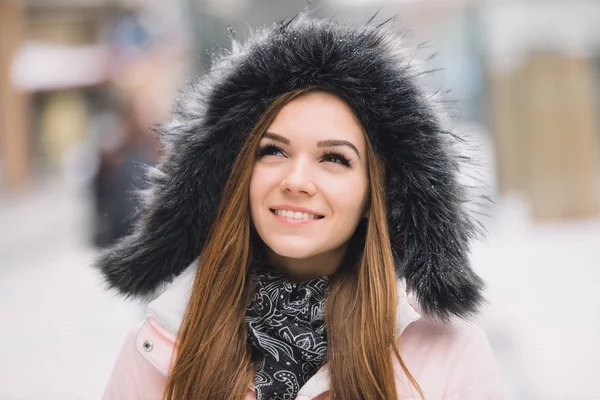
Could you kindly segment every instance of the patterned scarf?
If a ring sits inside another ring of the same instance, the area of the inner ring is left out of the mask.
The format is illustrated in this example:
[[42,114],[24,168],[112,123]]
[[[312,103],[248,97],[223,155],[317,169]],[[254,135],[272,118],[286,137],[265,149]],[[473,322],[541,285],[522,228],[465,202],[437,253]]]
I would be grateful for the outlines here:
[[256,267],[254,275],[255,287],[255,294],[247,308],[246,319],[248,330],[248,340],[252,350],[252,358],[257,368],[254,383],[257,400],[284,400],[295,399],[299,390],[320,368],[326,362],[327,342],[324,319],[325,293],[328,281],[328,277],[320,277],[297,284],[292,283],[274,268],[261,265]]

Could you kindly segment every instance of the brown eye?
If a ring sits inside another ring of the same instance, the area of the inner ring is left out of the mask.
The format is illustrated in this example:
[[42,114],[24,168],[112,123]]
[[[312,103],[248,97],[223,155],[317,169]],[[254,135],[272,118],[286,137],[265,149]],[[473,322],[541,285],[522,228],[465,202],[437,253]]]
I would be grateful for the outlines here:
[[283,151],[278,147],[274,145],[268,145],[261,147],[258,152],[258,157],[261,158],[268,155],[284,155]]
[[323,155],[322,160],[323,161],[327,162],[331,162],[339,164],[341,164],[347,167],[351,167],[351,163],[349,159],[347,157],[340,153],[334,152],[328,152]]

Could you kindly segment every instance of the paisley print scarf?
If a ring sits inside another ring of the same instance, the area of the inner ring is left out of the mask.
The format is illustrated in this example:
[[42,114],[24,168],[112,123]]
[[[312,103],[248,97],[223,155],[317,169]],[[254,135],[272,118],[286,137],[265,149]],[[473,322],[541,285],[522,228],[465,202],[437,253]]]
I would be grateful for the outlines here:
[[254,383],[257,400],[286,400],[295,399],[299,390],[320,368],[326,362],[327,342],[324,319],[325,293],[328,281],[328,277],[320,277],[297,284],[291,282],[273,267],[258,264],[254,271],[255,291],[247,309],[245,318],[248,330],[248,339],[252,352],[252,359],[257,368]]

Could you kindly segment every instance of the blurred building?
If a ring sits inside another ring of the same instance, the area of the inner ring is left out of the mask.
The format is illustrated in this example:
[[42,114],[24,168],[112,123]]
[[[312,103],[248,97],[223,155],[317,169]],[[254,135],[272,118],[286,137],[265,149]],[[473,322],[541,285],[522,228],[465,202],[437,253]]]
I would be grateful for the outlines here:
[[499,182],[501,191],[521,193],[529,202],[533,216],[539,219],[583,218],[598,215],[600,206],[600,2],[584,0],[563,1],[551,0],[542,2],[532,1],[491,2],[481,7],[481,31],[486,43],[485,61],[489,108],[488,123],[494,134],[497,149]]
[[3,100],[0,104],[3,123],[0,133],[3,139],[2,144],[3,177],[1,189],[16,189],[25,186],[34,172],[38,156],[52,163],[57,161],[68,146],[85,135],[88,122],[84,96],[86,91],[104,83],[107,77],[103,68],[106,58],[106,50],[97,45],[100,30],[114,11],[103,2],[37,1],[3,0],[0,4],[0,37],[4,37],[0,61],[2,68],[2,83],[0,93]]
[[[35,179],[77,168],[77,158],[84,157],[81,148],[94,148],[96,115],[110,106],[115,90],[128,99],[143,116],[148,127],[165,117],[178,89],[182,82],[183,72],[187,65],[185,24],[174,20],[183,12],[177,0],[161,7],[159,2],[120,0],[1,0],[0,6],[0,193],[24,189]],[[93,157],[79,166],[84,169],[94,169]],[[90,171],[71,171],[76,175],[90,175]]]

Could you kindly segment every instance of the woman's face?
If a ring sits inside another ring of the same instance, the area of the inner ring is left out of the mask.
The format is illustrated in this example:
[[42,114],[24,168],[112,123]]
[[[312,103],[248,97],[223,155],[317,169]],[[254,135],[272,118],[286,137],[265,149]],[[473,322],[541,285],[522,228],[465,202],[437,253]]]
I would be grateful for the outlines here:
[[282,269],[291,279],[302,280],[332,273],[340,264],[346,251],[346,245],[366,211],[368,188],[365,137],[350,108],[339,98],[329,93],[313,92],[297,98],[284,106],[261,139],[258,156],[253,171],[250,186],[250,205],[252,220],[259,235],[266,245],[267,255],[277,268]]

